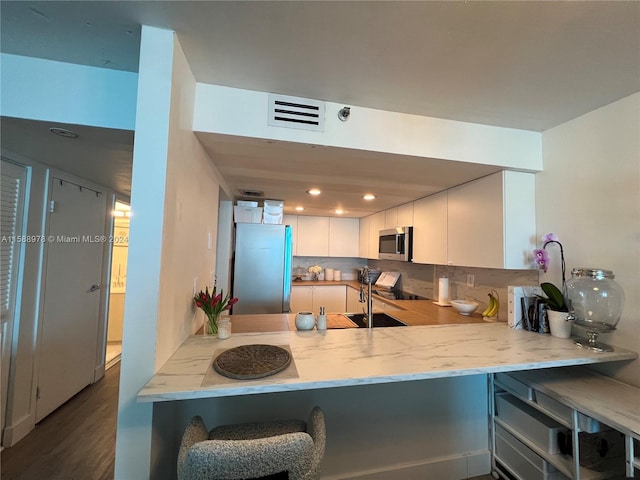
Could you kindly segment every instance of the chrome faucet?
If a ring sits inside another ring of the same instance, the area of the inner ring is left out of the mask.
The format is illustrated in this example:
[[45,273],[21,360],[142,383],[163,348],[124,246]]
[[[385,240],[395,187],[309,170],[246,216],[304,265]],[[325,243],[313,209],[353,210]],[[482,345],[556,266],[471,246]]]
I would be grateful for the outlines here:
[[[360,290],[360,303],[365,303],[365,300],[367,305],[366,313],[367,317],[367,327],[372,329],[373,325],[372,315],[373,305],[372,288],[371,277],[371,273],[369,267],[364,267],[360,281],[361,285]],[[367,286],[367,290],[366,294],[364,287],[366,282]]]

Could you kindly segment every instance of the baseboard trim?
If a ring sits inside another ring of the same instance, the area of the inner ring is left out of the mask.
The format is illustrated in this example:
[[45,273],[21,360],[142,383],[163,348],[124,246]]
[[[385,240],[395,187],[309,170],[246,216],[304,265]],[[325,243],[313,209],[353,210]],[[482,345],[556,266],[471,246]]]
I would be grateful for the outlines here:
[[375,469],[340,474],[322,475],[321,480],[387,480],[391,477],[395,480],[414,480],[418,478],[430,478],[463,479],[483,475],[490,474],[491,470],[490,450],[481,450],[453,456],[439,457],[416,462],[395,464]]
[[35,427],[35,418],[33,415],[29,415],[24,417],[14,425],[5,427],[2,437],[2,445],[5,447],[12,447],[31,432]]

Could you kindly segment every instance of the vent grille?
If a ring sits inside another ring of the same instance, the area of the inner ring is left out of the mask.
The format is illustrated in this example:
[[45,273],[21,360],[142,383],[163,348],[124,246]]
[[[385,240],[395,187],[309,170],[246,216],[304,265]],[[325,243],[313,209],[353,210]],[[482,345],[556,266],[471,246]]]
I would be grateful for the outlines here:
[[324,131],[325,103],[320,101],[288,96],[269,94],[269,112],[268,125],[272,126],[294,128],[315,131]]
[[259,198],[263,198],[264,196],[264,192],[251,190],[240,190],[240,194],[245,197]]

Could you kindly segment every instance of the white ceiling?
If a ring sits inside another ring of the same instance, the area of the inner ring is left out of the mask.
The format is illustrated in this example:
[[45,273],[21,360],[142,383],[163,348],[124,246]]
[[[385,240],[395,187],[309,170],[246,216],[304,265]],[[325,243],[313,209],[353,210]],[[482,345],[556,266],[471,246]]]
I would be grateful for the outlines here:
[[[538,131],[543,131],[640,90],[640,2],[525,1],[323,2],[308,1],[288,2],[160,2],[1,2],[0,48],[3,52],[131,71],[137,70],[141,23],[175,30],[197,81],[414,114]],[[452,169],[445,163],[430,160],[420,166],[411,158],[398,159],[407,170],[388,167],[390,159],[382,156],[373,159],[351,152],[322,149],[299,151],[299,147],[282,144],[258,145],[214,136],[200,137],[208,150],[216,153],[214,160],[233,188],[263,189],[268,198],[278,198],[293,203],[300,184],[288,179],[294,157],[297,182],[315,179],[333,187],[318,207],[335,209],[337,202],[360,216],[490,172],[482,168]],[[374,206],[363,206],[353,193],[365,184],[382,193]],[[318,162],[344,166],[347,157],[352,168],[336,170],[339,174],[326,175],[329,169],[317,169]],[[12,119],[2,119],[2,142],[6,141],[5,129]],[[120,132],[112,132],[121,154]],[[95,153],[97,164],[110,164],[108,152],[104,162]],[[37,129],[27,136],[31,142],[39,138]],[[24,148],[16,138],[13,148]]]

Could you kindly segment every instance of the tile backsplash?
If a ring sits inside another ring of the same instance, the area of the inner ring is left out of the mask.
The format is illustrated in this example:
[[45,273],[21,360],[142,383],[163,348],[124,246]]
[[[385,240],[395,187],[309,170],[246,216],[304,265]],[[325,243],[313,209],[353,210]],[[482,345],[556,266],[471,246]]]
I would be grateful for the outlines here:
[[[510,270],[423,264],[386,260],[375,260],[358,258],[306,257],[294,256],[293,261],[293,268],[302,267],[306,272],[308,267],[314,265],[341,271],[343,280],[357,280],[356,270],[365,266],[384,271],[393,271],[401,274],[396,286],[398,290],[423,297],[434,299],[438,299],[438,278],[446,276],[449,280],[449,287],[450,299],[462,299],[475,300],[480,302],[479,313],[488,305],[488,293],[493,290],[497,292],[500,302],[499,320],[507,321],[507,287],[511,285],[539,285],[538,270]],[[471,285],[467,285],[468,280],[472,280]]]
[[[488,305],[488,293],[495,289],[500,301],[499,320],[507,321],[507,287],[511,285],[539,285],[538,270],[511,270],[434,265],[427,265],[405,262],[378,260],[369,260],[369,266],[385,271],[396,271],[401,273],[397,286],[401,291],[433,299],[438,299],[438,278],[446,276],[449,280],[449,287],[450,299],[462,299],[475,300],[480,302],[479,313]],[[467,283],[468,279],[473,281],[471,287]]]
[[367,260],[360,258],[338,257],[313,257],[293,256],[292,267],[294,273],[298,267],[303,268],[306,273],[309,266],[318,265],[324,269],[329,268],[341,271],[342,280],[357,280],[356,270],[367,265]]

